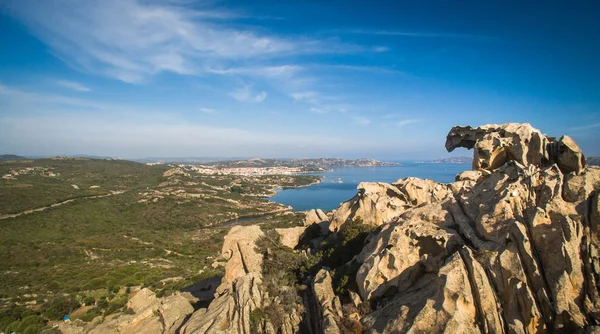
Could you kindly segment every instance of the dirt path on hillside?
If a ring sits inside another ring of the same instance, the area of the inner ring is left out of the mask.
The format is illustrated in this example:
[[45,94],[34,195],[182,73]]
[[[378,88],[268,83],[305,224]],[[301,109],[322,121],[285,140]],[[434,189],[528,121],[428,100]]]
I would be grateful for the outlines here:
[[103,198],[124,193],[126,191],[112,191],[111,193],[102,195],[96,195],[84,196],[65,200],[58,202],[39,208],[26,210],[18,213],[12,214],[8,214],[0,215],[0,220],[17,217],[22,215],[43,211],[47,209],[56,207],[79,200],[84,199],[88,199]]

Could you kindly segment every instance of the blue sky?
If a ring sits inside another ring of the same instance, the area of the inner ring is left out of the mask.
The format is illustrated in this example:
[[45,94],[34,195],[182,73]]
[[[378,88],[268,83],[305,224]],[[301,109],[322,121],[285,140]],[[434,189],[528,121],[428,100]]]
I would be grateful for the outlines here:
[[[444,149],[445,135],[452,126],[527,121],[550,136],[572,135],[587,155],[600,155],[600,3],[593,1],[572,4],[553,2],[425,1],[419,2],[281,1],[99,0],[4,0],[0,8],[0,153],[31,155],[87,154],[131,158],[154,156],[366,157],[396,160],[448,157]],[[453,155],[471,155],[458,149]]]

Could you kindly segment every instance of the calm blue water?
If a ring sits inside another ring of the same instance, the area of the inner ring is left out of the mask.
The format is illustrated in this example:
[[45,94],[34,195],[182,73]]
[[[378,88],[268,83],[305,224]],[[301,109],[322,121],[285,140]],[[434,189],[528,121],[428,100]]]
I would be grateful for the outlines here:
[[[292,206],[296,212],[317,208],[327,211],[337,208],[341,203],[353,197],[357,192],[357,185],[362,181],[392,183],[399,179],[411,176],[426,179],[430,179],[438,182],[447,183],[453,182],[456,174],[471,168],[470,164],[437,164],[403,163],[403,166],[393,167],[348,167],[335,169],[331,171],[317,174],[325,177],[319,185],[301,188],[280,190],[275,196],[268,198],[272,201]],[[338,177],[344,183],[337,183]]]

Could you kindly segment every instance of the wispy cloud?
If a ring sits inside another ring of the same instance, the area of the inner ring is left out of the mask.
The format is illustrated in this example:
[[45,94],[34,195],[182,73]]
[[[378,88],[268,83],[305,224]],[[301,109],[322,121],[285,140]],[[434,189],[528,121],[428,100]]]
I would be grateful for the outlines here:
[[598,128],[600,127],[600,123],[593,123],[595,124],[591,124],[582,126],[572,127],[568,129],[571,131],[587,130],[591,129]]
[[365,117],[359,116],[352,116],[351,118],[354,122],[355,123],[362,126],[366,126],[370,124],[371,124],[371,120]]
[[408,125],[420,122],[423,121],[420,119],[405,119],[407,120],[403,120],[396,122],[396,124],[398,127],[402,127]]
[[320,99],[320,95],[318,92],[312,91],[301,91],[297,92],[294,92],[289,95],[295,100],[298,101],[303,101],[311,103],[317,103]]
[[408,37],[415,38],[447,38],[470,39],[489,39],[492,37],[469,34],[452,33],[430,32],[408,31],[382,30],[375,30],[353,29],[348,29],[344,30],[334,30],[336,33],[373,35],[390,36]]
[[[29,27],[33,33],[48,45],[57,56],[79,69],[115,78],[127,82],[139,82],[154,74],[166,71],[184,75],[202,74],[208,66],[225,65],[240,61],[257,60],[301,54],[349,52],[365,52],[366,48],[334,41],[282,36],[266,33],[246,25],[242,28],[233,24],[238,17],[232,12],[208,8],[206,4],[201,9],[184,1],[105,0],[101,1],[53,0],[40,1],[31,0],[9,0],[5,7]],[[265,75],[279,75],[279,71],[286,71],[291,68],[273,67]]]
[[58,80],[57,83],[62,86],[68,88],[78,91],[83,92],[87,92],[91,91],[91,89],[84,85],[76,82],[63,80]]
[[206,114],[215,114],[216,112],[216,110],[211,108],[199,108],[198,110]]
[[355,65],[333,64],[315,64],[310,67],[318,69],[335,69],[351,71],[358,72],[366,72],[378,74],[392,74],[405,75],[405,72],[390,68],[375,66],[359,66]]
[[261,91],[257,93],[254,93],[249,85],[245,85],[235,90],[228,95],[239,101],[246,102],[254,102],[256,103],[264,101],[267,97],[267,93],[265,91]]

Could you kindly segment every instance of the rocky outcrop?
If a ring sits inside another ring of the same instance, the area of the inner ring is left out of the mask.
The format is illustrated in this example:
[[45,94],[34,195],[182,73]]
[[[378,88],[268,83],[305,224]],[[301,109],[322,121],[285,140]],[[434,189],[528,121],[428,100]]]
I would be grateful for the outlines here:
[[464,147],[468,149],[474,148],[473,170],[494,170],[509,161],[515,161],[525,166],[548,167],[556,162],[563,173],[574,172],[579,175],[585,168],[585,158],[576,143],[569,136],[563,136],[558,142],[553,138],[547,137],[527,123],[522,124],[516,123],[508,123],[501,125],[492,124],[481,126],[477,128],[458,126],[452,128],[447,136],[446,149],[450,152],[459,147]]
[[361,297],[377,305],[377,309],[361,318],[366,331],[374,333],[422,332],[508,332],[521,333],[561,331],[570,332],[599,325],[600,320],[598,283],[600,268],[598,248],[600,220],[598,194],[600,190],[599,169],[583,166],[583,156],[575,143],[566,136],[554,142],[526,124],[520,125],[509,124],[476,128],[454,128],[448,136],[447,147],[462,146],[475,149],[474,172],[458,174],[457,181],[446,188],[452,195],[426,196],[371,235],[357,260],[361,263],[356,280]]
[[175,334],[188,315],[194,313],[194,309],[187,299],[180,294],[176,294],[163,298],[157,298],[153,292],[145,288],[136,293],[128,303],[128,308],[132,310],[134,314],[123,314],[112,316],[103,322],[97,325],[74,322],[70,324],[66,323],[62,325],[61,331],[64,332],[96,334],[111,333],[156,333]]
[[293,249],[298,245],[302,236],[306,229],[306,227],[300,226],[301,227],[281,228],[276,228],[275,230],[280,236],[282,245],[286,246]]
[[401,179],[390,185],[390,184],[379,182],[363,182],[358,185],[358,194],[347,202],[343,203],[334,213],[329,227],[332,232],[338,231],[346,222],[359,219],[365,224],[372,226],[378,226],[390,222],[393,218],[397,217],[410,208],[431,202],[437,202],[451,195],[452,191],[445,185],[430,180],[426,180],[410,177],[405,179]]
[[[221,256],[226,260],[224,277],[210,305],[195,312],[183,323],[185,316],[189,310],[177,295],[159,300],[151,292],[142,290],[129,302],[136,315],[111,320],[103,329],[107,332],[134,330],[138,332],[223,333],[296,333],[301,332],[344,333],[353,325],[354,332],[379,333],[502,333],[595,332],[600,324],[600,168],[585,166],[583,155],[571,138],[564,136],[558,142],[526,124],[509,124],[477,127],[454,127],[448,136],[446,147],[450,150],[460,146],[474,149],[473,171],[461,172],[453,183],[445,184],[414,178],[401,179],[392,184],[365,182],[358,185],[358,194],[335,211],[330,219],[322,212],[315,210],[307,212],[305,227],[275,230],[288,247],[295,248],[303,230],[314,224],[328,224],[331,233],[323,243],[334,243],[349,221],[357,220],[374,227],[359,251],[352,252],[353,259],[330,270],[318,267],[303,283],[305,313],[280,314],[279,325],[260,315],[262,310],[283,300],[264,289],[265,282],[275,282],[269,274],[262,275],[263,264],[268,265],[270,249],[261,254],[256,248],[256,242],[265,235],[258,226],[234,227],[225,238]],[[357,294],[351,291],[338,296],[342,276],[353,280]],[[293,251],[285,249],[289,253],[307,257],[311,250]],[[299,324],[303,316],[305,328]]]
[[[408,220],[402,219],[397,219],[390,223],[384,225],[376,240],[366,245],[358,257],[363,263],[356,276],[359,292],[363,300],[368,300],[382,296],[386,294],[404,291],[418,280],[426,273],[436,273],[442,266],[448,256],[462,246],[463,242],[457,232],[444,228],[451,223],[452,218],[450,214],[442,215],[425,215]],[[438,206],[436,212],[445,212]]]
[[309,226],[313,224],[318,224],[324,222],[329,221],[329,217],[320,209],[313,209],[306,212],[305,222],[304,224],[305,226]]
[[316,303],[318,315],[317,324],[317,332],[328,334],[341,334],[342,332],[337,323],[342,316],[342,312],[340,300],[334,293],[332,283],[332,279],[328,271],[324,269],[321,269],[314,278],[312,282],[312,289]]
[[264,256],[256,251],[256,241],[264,235],[259,226],[234,226],[225,237],[221,254],[227,261],[225,272],[221,285],[217,289],[215,298],[206,309],[201,309],[192,314],[190,318],[180,329],[180,333],[250,333],[250,315],[252,311],[262,306],[263,296],[260,287],[262,280],[261,270]]

